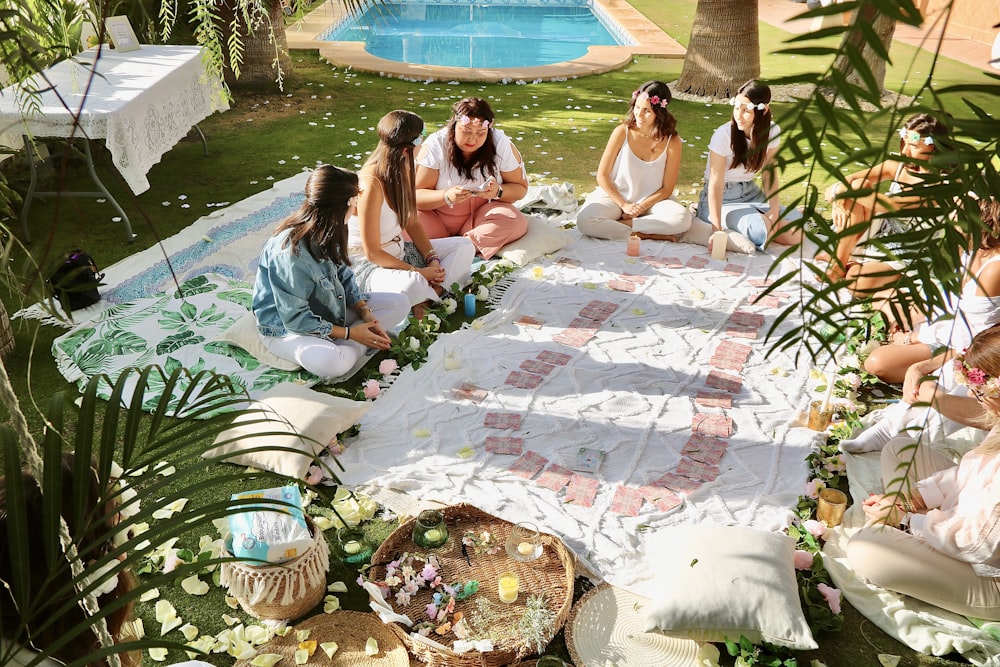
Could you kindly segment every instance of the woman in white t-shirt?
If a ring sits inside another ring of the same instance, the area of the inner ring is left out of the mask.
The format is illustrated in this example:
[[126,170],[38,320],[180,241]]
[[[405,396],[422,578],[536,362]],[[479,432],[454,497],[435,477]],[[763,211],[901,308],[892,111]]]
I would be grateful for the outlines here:
[[667,108],[672,96],[667,84],[657,81],[648,81],[633,92],[627,115],[621,124],[613,130],[599,164],[597,176],[598,188],[589,195],[577,218],[577,227],[586,235],[607,239],[623,239],[632,234],[644,238],[673,241],[690,227],[690,211],[672,198],[681,162],[682,141],[676,130],[676,120]]
[[416,190],[418,218],[428,237],[434,239],[461,235],[469,239],[483,259],[490,259],[504,246],[522,237],[527,231],[527,220],[513,203],[523,198],[527,191],[528,183],[521,155],[509,137],[495,127],[494,113],[487,102],[479,98],[464,98],[452,106],[453,115],[445,127],[427,137],[416,157]]
[[[732,120],[715,130],[709,145],[710,152],[705,172],[706,187],[702,190],[696,216],[703,223],[709,223],[714,231],[725,230],[732,236],[739,234],[760,250],[770,241],[788,245],[801,241],[801,231],[789,228],[787,223],[802,216],[797,211],[783,217],[783,210],[778,201],[779,180],[771,164],[780,144],[780,128],[773,122],[770,109],[771,93],[769,87],[757,81],[749,81],[740,88],[732,101],[734,108]],[[737,243],[737,249],[753,252],[746,243]],[[763,182],[763,190],[755,181],[758,172]]]

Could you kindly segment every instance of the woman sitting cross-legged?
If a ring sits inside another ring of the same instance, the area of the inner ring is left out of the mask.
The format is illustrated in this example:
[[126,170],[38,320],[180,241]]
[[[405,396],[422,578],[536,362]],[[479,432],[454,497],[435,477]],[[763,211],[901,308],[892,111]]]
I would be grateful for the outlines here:
[[672,96],[667,84],[657,81],[648,81],[633,92],[626,117],[612,133],[600,161],[597,174],[598,188],[590,194],[577,216],[577,227],[586,235],[607,239],[623,239],[633,234],[643,238],[672,241],[691,226],[690,211],[672,198],[680,167],[682,141],[676,130],[676,120],[667,108]]
[[[763,248],[771,241],[788,245],[801,241],[801,233],[789,224],[792,218],[801,217],[796,210],[786,215],[779,201],[780,182],[772,163],[780,145],[780,127],[772,120],[770,87],[756,81],[749,81],[740,88],[732,101],[733,113],[731,121],[715,130],[709,144],[709,157],[705,172],[705,186],[702,191],[691,231],[681,240],[708,245],[712,232],[727,231],[727,249],[749,253]],[[757,174],[761,174],[763,189],[754,182]]]
[[894,334],[891,343],[874,349],[865,361],[865,370],[888,383],[902,383],[909,365],[930,359],[935,351],[948,349],[961,350],[967,346],[975,334],[1000,322],[1000,202],[992,198],[978,200],[978,211],[983,224],[977,250],[973,252],[972,245],[962,253],[958,264],[964,268],[961,294],[949,298],[951,312],[919,326],[916,332],[899,332]]
[[262,250],[253,291],[252,306],[260,338],[268,350],[279,357],[296,362],[306,370],[326,379],[339,377],[349,372],[367,351],[389,349],[390,341],[385,328],[391,328],[406,318],[410,305],[402,295],[372,293],[366,301],[358,289],[347,254],[347,228],[345,219],[358,193],[358,177],[354,173],[324,164],[310,175],[305,188],[305,200],[300,209],[281,222]]
[[404,294],[417,317],[422,317],[423,304],[436,300],[455,283],[464,286],[468,283],[475,248],[469,239],[461,237],[429,239],[418,219],[415,185],[414,151],[421,143],[424,124],[418,115],[403,110],[388,112],[378,123],[379,142],[360,172],[362,191],[359,197],[356,215],[349,220],[349,249],[360,289]]
[[958,614],[997,622],[1000,617],[1000,495],[1000,327],[994,327],[976,335],[964,356],[955,360],[955,373],[982,407],[991,429],[986,439],[955,465],[949,456],[930,448],[905,449],[913,441],[905,437],[891,440],[882,451],[882,472],[885,494],[872,496],[863,503],[868,525],[851,538],[846,549],[850,565],[859,576],[874,585],[912,597]]
[[[835,253],[828,270],[828,276],[833,280],[847,279],[856,293],[871,297],[892,285],[898,278],[905,265],[895,254],[900,246],[893,242],[882,242],[881,238],[914,230],[922,224],[920,220],[905,215],[905,209],[927,205],[921,191],[931,170],[926,164],[948,133],[948,127],[929,114],[921,113],[909,118],[899,130],[901,159],[891,159],[845,177],[846,183],[834,183],[825,192],[826,200],[833,202],[833,226],[839,232],[861,228],[839,239]],[[851,190],[871,190],[870,194],[851,199],[841,198],[849,184]],[[885,196],[877,192],[879,184],[890,182]],[[821,253],[816,259],[830,259]],[[899,212],[891,217],[883,214]]]
[[416,156],[416,198],[420,222],[430,239],[461,236],[469,239],[483,259],[490,259],[504,246],[524,236],[528,227],[527,219],[513,204],[524,197],[529,186],[521,155],[509,137],[495,126],[495,115],[486,100],[469,97],[461,100],[452,106],[452,116],[445,127],[429,136]]

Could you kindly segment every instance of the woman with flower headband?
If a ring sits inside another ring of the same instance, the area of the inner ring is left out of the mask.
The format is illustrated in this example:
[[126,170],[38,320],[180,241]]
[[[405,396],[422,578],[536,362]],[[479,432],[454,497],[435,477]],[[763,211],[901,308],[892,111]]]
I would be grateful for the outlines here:
[[410,306],[401,295],[392,293],[370,294],[366,300],[357,286],[347,253],[347,228],[345,220],[358,195],[358,176],[352,172],[328,165],[321,165],[310,174],[305,187],[305,200],[299,209],[280,223],[261,251],[253,292],[252,307],[261,341],[268,350],[280,358],[295,362],[308,371],[326,379],[346,375],[368,351],[388,349],[390,342],[382,323],[391,328],[406,318]]
[[428,237],[433,239],[454,236],[463,236],[470,240],[483,259],[490,259],[504,246],[522,237],[527,231],[527,219],[513,204],[524,197],[529,186],[521,155],[509,137],[495,126],[494,112],[485,100],[471,97],[459,101],[452,106],[452,116],[445,127],[430,135],[423,144],[417,157],[416,186],[418,217]]
[[667,108],[672,96],[667,84],[657,81],[648,81],[633,92],[625,119],[612,133],[600,161],[597,174],[598,188],[589,195],[577,218],[577,227],[586,235],[606,239],[623,239],[633,234],[643,238],[673,241],[690,227],[690,212],[672,198],[681,162],[682,141],[676,131],[676,120]]
[[471,265],[476,250],[468,238],[429,239],[418,219],[416,195],[414,153],[421,143],[424,124],[420,116],[404,110],[388,112],[378,123],[379,142],[360,172],[362,190],[358,201],[357,214],[349,220],[349,251],[355,264],[355,275],[362,290],[394,292],[406,296],[416,315],[421,318],[425,302],[436,300],[455,283],[463,286],[469,282]]
[[886,494],[870,496],[863,504],[867,525],[849,540],[846,553],[852,569],[869,583],[913,597],[960,615],[995,621],[1000,619],[1000,435],[1000,326],[995,326],[977,335],[964,355],[954,360],[955,375],[980,405],[984,414],[983,422],[991,429],[984,442],[963,456],[957,465],[943,452],[924,447],[914,448],[912,439],[903,436],[890,442],[882,451],[882,477]]
[[919,327],[916,333],[895,333],[891,343],[875,348],[864,361],[864,368],[884,381],[904,384],[904,393],[900,402],[883,410],[878,421],[854,438],[841,441],[840,446],[844,451],[853,452],[873,451],[881,448],[890,439],[908,427],[920,426],[931,435],[924,439],[931,443],[958,429],[952,422],[932,413],[929,419],[925,408],[911,406],[919,401],[920,380],[930,375],[941,376],[936,381],[946,392],[957,388],[946,361],[954,356],[954,351],[967,347],[974,335],[1000,323],[1000,202],[992,198],[978,200],[977,205],[982,224],[977,251],[973,253],[970,248],[962,253],[959,265],[963,267],[963,288],[959,296],[950,298],[952,312]]
[[[772,163],[780,145],[780,127],[773,122],[770,108],[771,92],[768,85],[752,80],[742,85],[732,100],[733,114],[730,121],[716,129],[709,143],[709,155],[704,176],[706,185],[701,192],[692,231],[683,240],[708,244],[710,236],[714,231],[727,231],[727,249],[734,251],[751,253],[772,241],[788,245],[801,241],[801,233],[780,224],[785,209],[780,205],[778,193],[780,184]],[[786,222],[799,215],[796,211],[782,219]],[[755,181],[757,174],[761,175],[763,190]]]
[[[846,176],[843,182],[834,183],[825,192],[826,200],[833,203],[833,227],[838,232],[864,227],[861,232],[847,235],[839,240],[827,274],[834,281],[847,279],[858,294],[873,295],[895,282],[905,265],[894,253],[899,246],[878,241],[884,237],[900,234],[919,226],[921,221],[901,215],[890,217],[876,215],[922,206],[927,202],[917,191],[926,182],[930,169],[924,166],[948,134],[947,126],[930,114],[920,113],[909,118],[899,130],[900,141],[899,152],[902,159],[890,159],[872,167]],[[871,194],[852,198],[842,198],[847,191],[868,190]],[[885,196],[878,193],[879,185],[888,181],[889,185]],[[829,258],[821,253],[816,259],[824,260]]]

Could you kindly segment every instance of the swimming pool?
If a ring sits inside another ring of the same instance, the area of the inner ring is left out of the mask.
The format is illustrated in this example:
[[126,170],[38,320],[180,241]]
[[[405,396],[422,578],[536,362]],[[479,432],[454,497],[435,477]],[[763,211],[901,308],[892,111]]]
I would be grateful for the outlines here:
[[363,14],[340,21],[317,39],[324,41],[347,41],[364,42],[366,51],[375,56],[397,62],[452,67],[501,69],[539,66],[573,60],[586,54],[590,46],[619,46],[633,43],[627,33],[600,12],[595,13],[589,0],[547,0],[543,2],[482,5],[434,0],[427,2],[404,1],[370,7]]

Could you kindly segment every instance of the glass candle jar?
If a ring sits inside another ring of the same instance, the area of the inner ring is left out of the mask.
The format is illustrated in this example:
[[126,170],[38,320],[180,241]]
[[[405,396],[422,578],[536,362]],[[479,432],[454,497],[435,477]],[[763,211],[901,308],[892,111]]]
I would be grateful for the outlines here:
[[373,550],[366,538],[363,531],[358,528],[342,527],[336,533],[336,548],[338,556],[345,562],[354,564],[367,562],[371,557]]
[[511,558],[523,562],[530,562],[540,557],[543,549],[539,531],[534,523],[517,523],[513,528],[505,544],[507,553]]
[[627,241],[627,248],[626,252],[628,256],[635,257],[640,256],[641,238],[637,235],[630,235]]
[[436,510],[424,510],[418,516],[413,527],[413,542],[423,548],[431,549],[439,547],[446,543],[448,539],[448,530],[442,513]]
[[498,596],[501,601],[505,603],[512,603],[517,600],[519,587],[519,580],[516,574],[510,571],[505,571],[500,574],[498,578]]

